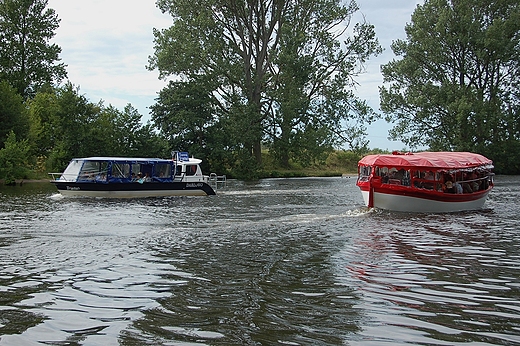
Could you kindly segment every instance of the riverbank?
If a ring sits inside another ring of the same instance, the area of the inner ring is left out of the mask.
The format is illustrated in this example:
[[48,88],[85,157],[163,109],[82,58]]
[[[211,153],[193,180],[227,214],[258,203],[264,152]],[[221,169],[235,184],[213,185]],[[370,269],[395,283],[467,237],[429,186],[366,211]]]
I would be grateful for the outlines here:
[[0,179],[0,185],[5,186],[20,186],[27,183],[47,183],[51,180],[49,179],[17,179],[13,182],[15,183],[7,184],[5,184],[5,180],[4,179]]

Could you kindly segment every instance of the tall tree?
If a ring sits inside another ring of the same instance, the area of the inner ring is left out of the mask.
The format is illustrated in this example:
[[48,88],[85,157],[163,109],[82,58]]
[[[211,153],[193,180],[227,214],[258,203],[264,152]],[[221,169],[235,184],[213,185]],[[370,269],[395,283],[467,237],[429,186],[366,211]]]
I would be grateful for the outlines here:
[[[346,6],[337,0],[198,0],[194,1],[176,0],[158,0],[157,4],[163,12],[169,12],[174,19],[173,27],[160,31],[155,30],[155,54],[150,59],[149,69],[158,68],[162,77],[172,75],[179,76],[191,82],[214,81],[213,99],[217,109],[221,110],[222,123],[233,124],[233,131],[241,141],[241,150],[251,155],[257,163],[261,163],[261,144],[264,139],[275,140],[282,132],[285,136],[279,150],[283,151],[290,139],[290,132],[298,128],[315,131],[316,136],[310,138],[326,142],[330,139],[331,124],[337,125],[337,100],[330,96],[352,96],[345,90],[353,87],[352,79],[357,71],[356,67],[370,55],[380,50],[371,25],[363,24],[355,27],[353,36],[341,44],[341,40],[357,7],[354,1],[347,1]],[[293,44],[289,50],[282,47],[287,43]],[[299,74],[295,81],[291,81],[293,73]],[[333,89],[339,88],[342,92],[333,93]],[[248,161],[247,157],[242,157],[240,161]]]
[[[384,79],[389,85],[380,88],[381,108],[387,115],[387,120],[396,123],[390,133],[393,138],[400,139],[411,147],[427,146],[434,150],[468,150],[481,152],[493,158],[500,171],[510,170],[520,173],[520,150],[520,79],[520,3],[516,0],[489,1],[485,0],[427,0],[424,5],[418,6],[413,14],[411,23],[406,26],[407,40],[396,40],[392,46],[394,53],[402,58],[390,62],[382,67]],[[504,158],[515,156],[516,167],[504,164]]]
[[207,139],[207,135],[208,128],[212,126],[214,117],[212,107],[213,103],[208,93],[202,88],[200,83],[178,82],[172,82],[159,93],[158,103],[151,107],[152,115],[152,119],[161,132],[164,133],[171,147],[180,150],[186,150],[198,152],[200,156],[202,148],[208,145]]
[[26,98],[33,95],[42,85],[58,83],[66,77],[65,65],[60,62],[59,54],[62,49],[56,44],[49,42],[54,36],[59,24],[58,16],[53,9],[47,8],[48,0],[1,0],[0,5],[0,79],[6,79],[17,89],[19,94]]
[[300,0],[289,5],[284,15],[280,38],[281,43],[272,58],[274,62],[272,92],[268,93],[272,97],[269,132],[272,139],[274,152],[282,165],[287,166],[290,152],[296,158],[311,160],[313,151],[320,152],[319,148],[330,148],[339,142],[355,150],[367,145],[362,139],[366,129],[364,125],[373,121],[376,116],[364,101],[359,100],[354,93],[356,85],[355,77],[364,72],[363,65],[371,55],[380,53],[381,49],[376,38],[373,26],[366,23],[356,23],[352,29],[350,36],[345,35],[353,16],[358,9],[357,3],[348,1],[344,7],[339,2]]

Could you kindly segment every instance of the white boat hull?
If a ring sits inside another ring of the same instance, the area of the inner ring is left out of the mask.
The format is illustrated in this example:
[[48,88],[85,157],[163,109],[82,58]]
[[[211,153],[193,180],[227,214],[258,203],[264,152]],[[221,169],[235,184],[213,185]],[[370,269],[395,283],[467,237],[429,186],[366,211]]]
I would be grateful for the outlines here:
[[[377,208],[394,211],[405,212],[431,212],[435,213],[454,212],[483,209],[488,193],[482,194],[481,198],[465,201],[445,201],[422,198],[392,194],[373,192],[373,206]],[[361,191],[366,206],[369,206],[369,191]]]

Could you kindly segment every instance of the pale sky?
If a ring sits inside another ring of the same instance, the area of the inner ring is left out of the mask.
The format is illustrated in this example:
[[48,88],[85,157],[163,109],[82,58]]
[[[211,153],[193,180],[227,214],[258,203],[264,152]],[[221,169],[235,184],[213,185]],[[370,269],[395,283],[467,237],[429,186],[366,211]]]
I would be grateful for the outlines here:
[[[171,18],[167,15],[163,15],[155,5],[155,0],[48,0],[48,6],[56,11],[61,21],[53,41],[62,48],[61,59],[67,66],[68,78],[70,82],[80,88],[80,93],[86,96],[90,102],[96,103],[103,100],[106,106],[110,104],[121,110],[129,103],[138,110],[144,123],[150,119],[149,107],[154,104],[158,93],[167,83],[158,79],[158,71],[149,71],[145,67],[148,63],[148,57],[153,54],[153,28],[168,28],[171,24]],[[405,38],[404,25],[409,22],[416,5],[424,2],[420,0],[358,0],[360,11],[371,24],[375,25],[377,36],[384,51],[382,55],[371,59],[367,65],[367,72],[357,79],[360,84],[357,94],[368,102],[375,110],[379,112],[379,95],[378,86],[382,85],[381,65],[395,58],[389,46],[393,40]],[[388,130],[392,126],[381,120],[368,128],[370,147],[392,150],[404,149],[404,144],[388,140]]]

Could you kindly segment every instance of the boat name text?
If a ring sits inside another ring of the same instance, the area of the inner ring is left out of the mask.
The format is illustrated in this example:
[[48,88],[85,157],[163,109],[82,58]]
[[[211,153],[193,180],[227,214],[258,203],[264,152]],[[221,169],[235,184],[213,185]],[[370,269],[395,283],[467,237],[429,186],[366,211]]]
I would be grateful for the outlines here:
[[203,187],[203,183],[186,183],[186,187],[191,188],[198,188]]

